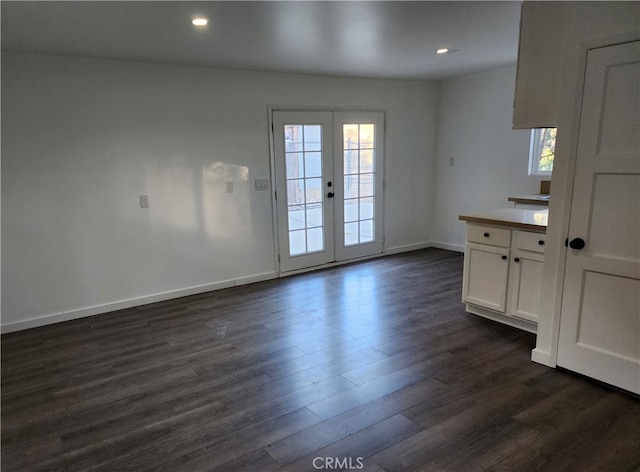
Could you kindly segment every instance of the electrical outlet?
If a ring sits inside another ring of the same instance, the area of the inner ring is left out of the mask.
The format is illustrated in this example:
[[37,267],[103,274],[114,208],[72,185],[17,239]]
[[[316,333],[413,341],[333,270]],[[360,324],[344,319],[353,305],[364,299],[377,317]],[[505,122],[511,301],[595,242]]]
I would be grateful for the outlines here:
[[139,198],[140,207],[143,208],[149,208],[150,204],[149,203],[149,196],[147,195],[140,195]]
[[232,181],[228,182],[225,182],[225,189],[226,193],[233,193],[234,189],[234,186]]

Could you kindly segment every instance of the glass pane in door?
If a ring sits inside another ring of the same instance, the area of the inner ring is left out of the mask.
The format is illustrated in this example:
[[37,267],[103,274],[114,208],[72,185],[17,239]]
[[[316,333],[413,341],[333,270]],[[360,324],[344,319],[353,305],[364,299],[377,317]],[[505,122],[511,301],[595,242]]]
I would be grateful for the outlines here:
[[375,186],[375,153],[376,149],[375,136],[375,124],[343,124],[344,187],[344,246],[351,246],[369,243],[375,240],[375,207],[376,203]]
[[323,214],[322,169],[322,125],[312,125],[294,124],[284,126],[285,148],[285,173],[287,197],[289,256],[294,256],[323,251],[325,247]]

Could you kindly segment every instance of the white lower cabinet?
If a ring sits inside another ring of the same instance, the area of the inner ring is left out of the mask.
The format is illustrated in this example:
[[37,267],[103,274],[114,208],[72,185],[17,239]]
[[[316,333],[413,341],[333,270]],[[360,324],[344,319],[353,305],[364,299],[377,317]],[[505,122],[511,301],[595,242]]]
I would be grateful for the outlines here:
[[518,250],[512,250],[509,271],[508,293],[507,295],[508,303],[506,313],[511,316],[537,323],[540,310],[544,255]]
[[509,250],[483,245],[468,243],[465,250],[464,271],[464,282],[463,286],[465,302],[485,307],[505,314],[506,307],[508,276],[508,260]]
[[474,223],[468,223],[464,265],[463,288],[463,301],[468,312],[482,316],[532,332],[536,332],[540,306],[544,256],[545,234]]

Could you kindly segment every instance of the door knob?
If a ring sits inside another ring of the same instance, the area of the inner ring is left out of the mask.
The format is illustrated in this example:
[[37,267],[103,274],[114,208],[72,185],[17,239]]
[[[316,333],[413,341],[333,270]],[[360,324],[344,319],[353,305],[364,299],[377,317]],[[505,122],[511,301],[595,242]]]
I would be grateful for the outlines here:
[[580,238],[574,238],[569,242],[569,246],[570,248],[580,250],[584,248],[586,244],[584,240]]
[[329,192],[327,195],[328,198],[332,198],[334,197],[334,193],[333,192]]
[[332,183],[330,180],[327,184],[328,187],[332,187]]

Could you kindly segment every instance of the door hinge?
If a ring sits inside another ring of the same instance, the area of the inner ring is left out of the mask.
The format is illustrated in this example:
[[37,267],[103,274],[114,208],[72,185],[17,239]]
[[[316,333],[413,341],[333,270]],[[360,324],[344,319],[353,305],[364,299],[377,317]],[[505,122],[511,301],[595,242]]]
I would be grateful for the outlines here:
[[384,245],[386,241],[386,236],[383,235],[382,238],[382,244]]
[[280,265],[281,259],[280,258],[280,254],[278,254],[277,258],[278,256],[278,262]]
[[274,191],[274,197],[277,202],[277,191]]
[[274,125],[272,121],[271,125],[272,133],[274,133]]

